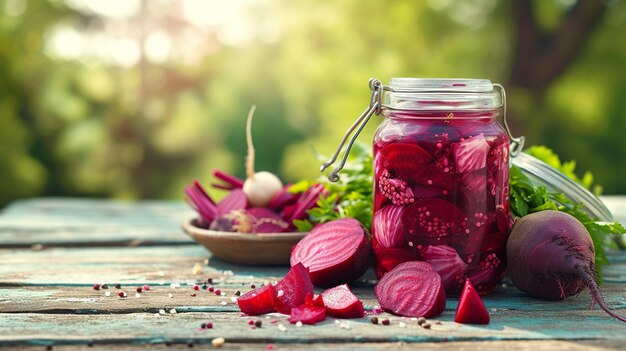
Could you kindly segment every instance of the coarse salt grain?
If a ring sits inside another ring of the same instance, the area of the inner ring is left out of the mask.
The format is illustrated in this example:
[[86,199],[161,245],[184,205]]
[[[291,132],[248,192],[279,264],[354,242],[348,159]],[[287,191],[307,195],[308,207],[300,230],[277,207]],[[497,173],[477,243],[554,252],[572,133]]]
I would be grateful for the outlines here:
[[195,263],[192,269],[192,274],[194,275],[198,275],[202,273],[202,265],[198,264],[200,263]]
[[341,322],[342,321],[336,320],[334,322],[335,325],[339,325]]
[[175,296],[171,293],[168,293],[169,298],[173,298]]
[[297,321],[295,324],[296,327],[302,327],[303,323],[301,321]]
[[406,327],[406,323],[402,322],[400,322],[399,321],[398,326],[402,328]]
[[278,324],[277,327],[280,330],[278,331],[285,332],[286,332],[287,328],[282,324]]
[[172,309],[168,312],[170,312],[170,314],[176,314],[177,313],[176,309]]
[[141,294],[139,293],[135,293],[135,298],[140,298],[141,296]]
[[346,322],[342,322],[339,324],[339,328],[343,329],[350,330],[351,328],[350,324]]
[[220,304],[223,306],[227,305],[227,302],[226,301],[222,301]]
[[283,290],[279,290],[277,293],[277,297],[282,297],[284,295],[284,291]]
[[237,298],[233,297],[230,298],[231,302],[236,303],[237,302]]
[[211,343],[213,347],[218,348],[224,345],[225,341],[226,340],[222,337],[220,337],[218,338],[212,339]]
[[107,297],[108,297],[112,294],[108,291],[107,292],[106,291],[104,295]]
[[165,310],[164,309],[160,309],[159,312],[159,314],[163,315],[166,314]]

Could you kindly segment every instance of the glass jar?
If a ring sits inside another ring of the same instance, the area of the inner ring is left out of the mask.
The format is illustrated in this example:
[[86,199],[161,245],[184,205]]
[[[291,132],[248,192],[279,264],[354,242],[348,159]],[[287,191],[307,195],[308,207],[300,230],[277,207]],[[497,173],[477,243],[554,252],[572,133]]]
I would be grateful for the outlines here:
[[379,278],[400,263],[413,260],[430,262],[441,275],[447,292],[459,292],[468,277],[480,293],[488,293],[494,289],[504,274],[506,262],[505,256],[509,227],[509,140],[505,131],[497,121],[502,105],[501,95],[488,80],[395,78],[391,80],[389,86],[392,90],[384,95],[382,113],[385,117],[374,135],[374,186],[372,234],[376,273]]
[[513,138],[497,121],[505,102],[504,90],[501,86],[482,79],[436,79],[392,78],[387,86],[376,80],[370,80],[372,95],[370,105],[349,130],[333,158],[322,166],[322,170],[334,162],[350,134],[356,130],[341,163],[329,176],[332,182],[338,179],[337,174],[345,162],[350,146],[373,114],[382,114],[385,118],[376,131],[373,142],[374,180],[372,239],[375,271],[379,278],[399,264],[408,261],[419,260],[431,263],[440,274],[448,292],[459,292],[468,277],[480,294],[492,292],[504,274],[506,265],[506,245],[510,228],[509,203],[509,153],[516,154],[521,150],[524,138]]

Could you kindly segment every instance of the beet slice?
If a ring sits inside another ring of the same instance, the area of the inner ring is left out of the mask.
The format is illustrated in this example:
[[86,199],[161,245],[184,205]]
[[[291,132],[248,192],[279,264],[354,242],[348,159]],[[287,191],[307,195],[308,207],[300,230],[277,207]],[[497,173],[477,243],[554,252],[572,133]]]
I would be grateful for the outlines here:
[[385,145],[380,151],[384,158],[387,168],[395,174],[395,176],[408,180],[413,179],[416,173],[432,159],[432,155],[416,144],[412,143],[405,143],[396,142]]
[[402,215],[402,223],[408,230],[409,237],[421,243],[430,244],[444,244],[449,243],[452,236],[465,235],[470,231],[466,229],[467,221],[467,217],[464,212],[450,202],[436,198],[419,200],[407,207]]
[[380,279],[385,274],[393,269],[398,265],[405,262],[414,261],[417,259],[417,254],[412,250],[405,248],[387,248],[383,249],[374,249],[374,265],[376,276]]
[[256,207],[245,210],[249,215],[253,217],[253,233],[275,233],[284,232],[289,226],[277,213],[267,208],[261,207]]
[[313,305],[305,305],[307,304],[295,307],[291,309],[291,315],[288,321],[293,324],[300,322],[304,324],[315,324],[322,321],[326,319],[326,311],[325,307],[321,306]]
[[441,276],[443,284],[447,291],[454,289],[456,283],[464,274],[468,267],[468,266],[452,247],[445,245],[429,245],[423,247],[418,250],[421,260],[430,263],[437,272]]
[[290,314],[292,308],[303,304],[308,293],[313,293],[313,286],[309,277],[309,270],[300,263],[294,265],[282,280],[281,280],[275,285],[273,290],[274,294],[274,307],[278,313]]
[[364,310],[362,302],[354,295],[346,284],[343,284],[327,290],[320,295],[323,299],[323,302],[326,307],[327,314],[338,318],[362,318],[364,315]]
[[446,173],[446,168],[441,168],[434,164],[429,164],[421,169],[418,173],[414,175],[416,181],[422,185],[431,187],[435,187],[447,190],[452,190],[456,189],[459,180],[457,176],[453,172],[450,167]]
[[316,286],[327,287],[350,282],[360,277],[369,268],[371,261],[371,245],[369,236],[363,227],[357,220],[350,218],[343,218],[318,225],[297,244],[292,249],[290,262],[292,266],[301,263],[308,268],[311,280]]
[[275,293],[273,285],[267,285],[248,292],[238,298],[237,302],[241,311],[246,314],[251,316],[274,312],[274,297]]
[[483,134],[477,135],[459,142],[455,145],[453,153],[458,173],[464,173],[478,170],[487,166],[487,159],[490,148]]
[[316,297],[315,297],[314,293],[308,293],[305,298],[305,302],[304,303],[305,305],[309,305],[325,307],[324,301],[322,296],[321,295],[321,294]]
[[384,276],[378,283],[375,288],[376,297],[380,305],[385,311],[398,315],[412,317],[432,317],[440,315],[444,311],[446,302],[444,287],[440,276],[430,263],[414,261],[400,264],[395,268]]
[[404,207],[400,206],[391,205],[383,208],[375,213],[372,223],[372,233],[376,244],[376,248],[386,248],[401,247],[405,245],[405,230],[401,220]]
[[466,279],[455,315],[455,322],[466,324],[489,324],[490,318],[486,308],[478,293],[469,279]]

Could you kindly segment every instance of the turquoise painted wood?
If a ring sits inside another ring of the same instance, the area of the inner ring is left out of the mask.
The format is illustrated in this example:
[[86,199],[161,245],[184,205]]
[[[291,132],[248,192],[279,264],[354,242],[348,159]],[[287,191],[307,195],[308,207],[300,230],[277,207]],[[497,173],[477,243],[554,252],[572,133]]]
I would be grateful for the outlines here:
[[[0,216],[0,346],[83,345],[92,343],[107,345],[129,345],[168,343],[209,343],[214,337],[224,337],[230,343],[262,349],[268,341],[289,348],[298,344],[324,349],[324,345],[357,345],[362,349],[389,348],[389,342],[423,343],[436,342],[443,349],[457,349],[459,345],[479,350],[490,341],[501,341],[504,348],[515,340],[539,340],[545,344],[529,343],[534,348],[550,347],[557,340],[589,340],[588,350],[596,345],[626,345],[626,326],[611,319],[598,309],[589,310],[591,299],[587,292],[567,301],[555,302],[531,299],[507,282],[484,300],[493,321],[489,326],[463,326],[453,322],[457,299],[448,297],[446,309],[429,331],[420,327],[414,321],[384,314],[377,317],[391,319],[391,326],[375,326],[366,318],[349,321],[349,329],[339,328],[332,319],[318,325],[298,328],[289,324],[285,316],[274,314],[262,318],[263,328],[251,329],[247,318],[241,316],[233,299],[237,290],[244,293],[250,290],[250,283],[269,283],[284,275],[289,267],[246,267],[227,263],[212,257],[209,252],[189,239],[179,227],[180,221],[193,214],[183,203],[155,201],[124,203],[102,200],[66,199],[33,199],[12,204]],[[626,252],[614,252],[609,255],[613,264],[605,269],[603,290],[609,304],[621,314],[626,314]],[[373,292],[374,276],[369,271],[352,289],[370,311],[377,303]],[[607,203],[615,210],[617,219],[626,218],[626,197],[613,197]],[[219,296],[202,289],[195,291],[191,286],[204,283],[207,278],[213,278],[213,287],[222,289],[226,296]],[[135,298],[135,287],[149,283],[151,290]],[[215,327],[210,331],[197,330],[200,323],[211,320]],[[129,297],[118,298],[115,283],[120,283]],[[96,291],[91,287],[95,283],[109,283],[110,289]],[[200,264],[202,272],[192,271],[195,264]],[[286,331],[279,330],[278,324],[285,326]]]

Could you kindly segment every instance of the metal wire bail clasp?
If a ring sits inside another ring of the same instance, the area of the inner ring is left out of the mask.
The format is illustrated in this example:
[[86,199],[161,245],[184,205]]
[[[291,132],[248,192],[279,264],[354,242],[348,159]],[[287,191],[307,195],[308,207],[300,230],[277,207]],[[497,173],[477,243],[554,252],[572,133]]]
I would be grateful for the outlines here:
[[494,88],[497,88],[500,92],[502,98],[503,116],[503,123],[506,132],[510,140],[510,156],[514,157],[518,156],[521,152],[523,148],[525,141],[525,136],[513,137],[507,122],[507,112],[506,93],[504,87],[500,84],[493,84]]
[[374,78],[370,78],[369,83],[369,87],[372,91],[372,93],[369,105],[348,130],[342,139],[337,149],[334,153],[331,159],[321,165],[320,170],[322,172],[324,171],[336,161],[350,135],[356,130],[356,131],[350,140],[347,146],[342,159],[338,166],[330,172],[328,179],[332,182],[336,182],[340,179],[338,173],[342,170],[345,165],[351,149],[358,136],[370,119],[373,114],[379,115],[381,113],[382,105],[383,83],[379,80]]

